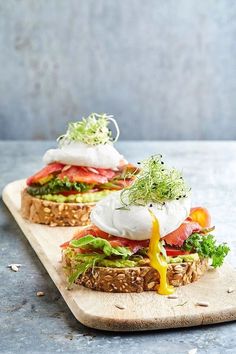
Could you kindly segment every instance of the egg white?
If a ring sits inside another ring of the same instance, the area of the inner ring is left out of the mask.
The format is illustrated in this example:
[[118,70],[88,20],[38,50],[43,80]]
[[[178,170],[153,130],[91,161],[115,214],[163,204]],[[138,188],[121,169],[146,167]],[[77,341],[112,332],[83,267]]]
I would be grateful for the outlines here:
[[128,210],[117,209],[123,206],[122,205],[120,199],[120,191],[111,194],[96,204],[91,213],[91,222],[103,231],[113,235],[133,240],[142,240],[151,239],[152,223],[151,216],[148,210],[150,208],[158,220],[160,228],[160,234],[162,238],[179,227],[189,215],[191,201],[189,197],[176,200],[168,201],[163,205],[159,204],[155,204],[144,206],[130,206]]
[[56,149],[51,149],[47,150],[43,157],[44,163],[48,164],[56,161],[65,164],[79,166],[86,166],[98,168],[111,169],[115,169],[119,166],[121,161],[127,162],[124,158],[114,147],[112,143],[106,144],[101,144],[93,146],[80,142],[73,142],[69,144]]

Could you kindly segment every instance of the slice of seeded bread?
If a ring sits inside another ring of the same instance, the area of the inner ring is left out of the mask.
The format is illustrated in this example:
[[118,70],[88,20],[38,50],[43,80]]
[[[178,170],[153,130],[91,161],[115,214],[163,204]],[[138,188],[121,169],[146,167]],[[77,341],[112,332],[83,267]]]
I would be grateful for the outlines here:
[[[85,286],[86,287],[95,290],[107,292],[122,292],[127,293],[134,292],[153,291],[159,283],[159,275],[157,271],[150,266],[141,266],[143,267],[123,268],[97,267],[89,269],[75,281],[76,284]],[[208,259],[201,259],[190,262],[176,263],[169,264],[168,267],[167,276],[170,284],[176,287],[182,286],[198,280],[208,269]],[[64,266],[71,267],[64,255],[63,259]],[[147,259],[147,264],[150,262]]]
[[21,210],[22,216],[32,222],[36,223],[45,224],[51,226],[85,226],[90,224],[90,214],[91,210],[95,204],[87,203],[60,203],[49,201],[43,200],[32,196],[25,190],[22,191],[21,198]]

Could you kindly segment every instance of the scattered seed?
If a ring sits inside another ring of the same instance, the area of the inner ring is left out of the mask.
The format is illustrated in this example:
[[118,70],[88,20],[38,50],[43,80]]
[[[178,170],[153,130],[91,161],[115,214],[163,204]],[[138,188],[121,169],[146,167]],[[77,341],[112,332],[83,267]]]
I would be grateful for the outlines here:
[[12,270],[12,271],[17,272],[19,271],[19,267],[21,267],[21,264],[9,264],[11,265],[6,266]]
[[115,308],[116,307],[121,310],[124,310],[126,307],[123,305],[119,304],[115,304]]
[[39,297],[44,296],[46,294],[42,291],[39,291],[35,294]]
[[18,268],[22,266],[21,264],[10,264],[6,267],[10,268],[14,265],[18,267]]
[[207,302],[198,302],[197,301],[196,306],[208,307],[209,305],[209,303]]
[[227,293],[231,293],[235,291],[234,290],[233,288],[228,288]]
[[44,210],[45,213],[50,213],[51,210],[49,209],[51,208],[45,207]]
[[178,299],[178,296],[176,295],[170,295],[169,294],[168,299]]
[[22,266],[17,264],[16,264],[12,264],[8,266],[12,271],[17,272],[19,271],[19,266]]
[[175,306],[184,306],[188,301],[183,302],[185,303],[178,304]]

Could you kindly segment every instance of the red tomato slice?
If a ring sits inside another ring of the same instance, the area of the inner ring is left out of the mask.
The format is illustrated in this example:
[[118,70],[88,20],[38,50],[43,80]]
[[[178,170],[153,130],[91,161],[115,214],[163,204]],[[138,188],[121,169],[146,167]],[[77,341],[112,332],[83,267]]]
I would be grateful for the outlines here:
[[107,177],[102,176],[99,174],[89,171],[87,168],[78,166],[71,166],[70,168],[66,170],[61,172],[58,177],[62,179],[66,177],[72,182],[79,182],[91,184],[103,184],[108,182],[108,181]]
[[186,251],[178,249],[172,248],[167,246],[166,248],[165,246],[165,249],[168,257],[169,256],[176,257],[180,255],[185,255],[191,253],[188,251]]
[[189,221],[186,220],[183,224],[181,224],[179,228],[170,233],[163,238],[168,245],[172,245],[181,247],[186,239],[192,234],[192,233],[201,231],[201,227],[197,222]]
[[206,228],[210,227],[211,225],[211,217],[207,209],[202,207],[193,207],[195,208],[191,208],[190,215],[191,220],[197,222],[201,227]]
[[[82,194],[80,195],[84,194],[83,192],[79,192],[75,190],[72,190],[68,191],[62,191],[59,193],[65,196],[73,195],[78,194]],[[91,189],[87,191],[85,192],[87,193],[93,193],[98,191],[98,189]]]
[[32,176],[27,179],[26,183],[29,185],[36,183],[41,179],[46,177],[50,174],[57,172],[60,172],[64,166],[63,164],[59,163],[55,162],[57,163],[53,163],[46,166],[41,170]]
[[68,191],[63,191],[59,193],[65,196],[74,195],[75,194],[79,194],[81,193],[75,190],[72,190]]

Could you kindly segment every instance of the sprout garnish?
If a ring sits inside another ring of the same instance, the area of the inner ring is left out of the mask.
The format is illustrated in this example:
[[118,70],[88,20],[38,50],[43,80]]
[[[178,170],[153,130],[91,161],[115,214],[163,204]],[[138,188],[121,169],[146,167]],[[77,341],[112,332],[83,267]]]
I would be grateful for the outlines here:
[[188,193],[190,192],[190,188],[186,184],[180,172],[173,168],[164,167],[164,163],[161,159],[162,155],[155,155],[145,160],[141,164],[141,172],[137,175],[133,184],[122,191],[120,198],[124,207],[128,207],[131,205],[142,205],[144,206],[151,203],[159,203],[163,204],[167,201],[176,200],[187,197]]
[[[91,145],[106,144],[110,142],[117,142],[119,135],[119,129],[118,125],[116,121],[112,115],[92,113],[86,118],[82,118],[82,120],[77,122],[73,122],[69,123],[67,131],[65,135],[60,136],[57,140],[61,146],[66,145],[72,142],[82,142],[86,144]],[[116,130],[116,136],[114,140],[112,137],[112,133],[108,126],[111,121],[114,125]]]

